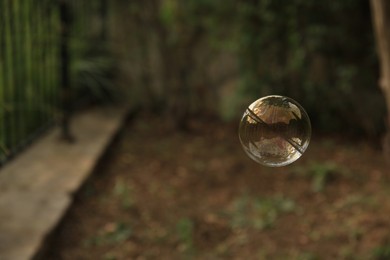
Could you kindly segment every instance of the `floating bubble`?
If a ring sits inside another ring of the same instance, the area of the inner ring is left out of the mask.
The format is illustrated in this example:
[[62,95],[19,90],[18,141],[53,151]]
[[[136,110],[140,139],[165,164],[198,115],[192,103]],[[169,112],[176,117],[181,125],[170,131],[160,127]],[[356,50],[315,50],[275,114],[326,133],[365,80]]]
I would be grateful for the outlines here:
[[309,117],[301,105],[292,99],[284,96],[271,95],[258,99],[249,106],[244,113],[239,126],[239,136],[242,146],[249,157],[255,161],[263,165],[273,167],[278,167],[287,165],[295,161],[302,156],[309,144],[311,133],[311,126]]

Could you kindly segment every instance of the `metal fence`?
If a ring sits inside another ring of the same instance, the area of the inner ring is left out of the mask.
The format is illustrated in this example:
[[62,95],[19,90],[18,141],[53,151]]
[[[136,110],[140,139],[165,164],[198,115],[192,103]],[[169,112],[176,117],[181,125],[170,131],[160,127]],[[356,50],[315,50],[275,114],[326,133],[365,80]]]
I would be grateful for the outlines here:
[[[101,14],[102,7],[106,4],[106,1],[71,0],[0,0],[0,166],[34,140],[61,118],[66,119],[61,122],[69,123],[71,104],[77,96],[68,94],[76,91],[70,91],[72,59],[78,53],[73,46],[86,41],[91,35],[91,27],[97,27],[95,23],[102,23],[96,17]],[[67,20],[63,17],[64,5],[67,9]],[[103,33],[102,25],[99,34]]]

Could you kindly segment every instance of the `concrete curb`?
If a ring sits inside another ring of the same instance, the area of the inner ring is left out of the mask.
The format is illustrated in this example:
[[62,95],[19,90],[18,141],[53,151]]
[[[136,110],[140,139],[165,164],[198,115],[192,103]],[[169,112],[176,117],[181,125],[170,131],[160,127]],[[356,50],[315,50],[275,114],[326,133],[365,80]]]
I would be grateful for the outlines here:
[[87,111],[74,118],[72,129],[77,141],[73,144],[65,143],[59,139],[59,130],[57,129],[44,137],[0,170],[0,260],[23,260],[32,259],[41,248],[47,236],[58,224],[72,202],[73,196],[93,170],[96,164],[115,135],[122,125],[129,109],[121,108],[106,108]]

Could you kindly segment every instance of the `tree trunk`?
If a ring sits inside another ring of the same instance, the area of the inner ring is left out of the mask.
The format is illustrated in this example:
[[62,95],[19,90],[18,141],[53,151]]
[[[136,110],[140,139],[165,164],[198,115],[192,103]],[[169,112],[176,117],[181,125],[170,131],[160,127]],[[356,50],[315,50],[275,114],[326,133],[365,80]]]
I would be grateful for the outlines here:
[[386,157],[390,158],[390,30],[389,32],[390,24],[390,1],[386,0],[370,0],[373,24],[373,28],[374,27],[380,64],[380,77],[379,84],[382,89],[385,99],[387,107],[387,118],[386,116],[387,132],[385,138],[384,137],[383,149]]

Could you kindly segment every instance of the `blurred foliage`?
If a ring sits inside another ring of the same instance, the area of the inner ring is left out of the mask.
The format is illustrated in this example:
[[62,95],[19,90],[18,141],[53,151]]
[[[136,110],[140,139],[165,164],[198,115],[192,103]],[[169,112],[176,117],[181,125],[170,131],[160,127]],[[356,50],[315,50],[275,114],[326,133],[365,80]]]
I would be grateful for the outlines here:
[[277,219],[282,213],[286,213],[293,212],[296,208],[295,202],[291,199],[279,196],[268,198],[261,198],[251,197],[247,195],[243,195],[233,201],[231,216],[231,224],[233,229],[238,229],[253,228],[261,230],[273,227]]
[[70,0],[72,14],[71,27],[70,50],[71,84],[74,89],[74,96],[77,102],[84,102],[89,101],[103,103],[117,101],[121,98],[121,94],[119,89],[114,82],[117,70],[117,65],[110,49],[110,45],[106,38],[107,22],[106,11],[100,10],[103,8],[108,8],[109,4],[104,4],[104,1],[80,1]]
[[118,101],[120,98],[120,94],[117,87],[115,85],[114,79],[116,72],[116,64],[109,50],[104,46],[98,46],[94,48],[90,48],[91,44],[88,44],[89,48],[84,48],[73,46],[73,57],[71,69],[71,73],[72,85],[76,91],[75,96],[83,101],[87,97],[98,103],[102,103]]
[[311,184],[311,188],[313,192],[321,192],[325,189],[326,185],[333,181],[337,178],[347,175],[346,170],[334,163],[330,162],[313,162],[303,167],[299,167],[295,169],[295,172],[301,175],[310,179],[312,183]]
[[379,260],[383,260],[390,259],[390,244],[386,244],[376,247],[373,251],[373,259]]
[[133,84],[132,94],[138,96],[137,101],[148,107],[157,107],[159,112],[166,111],[177,120],[184,120],[192,115],[205,114],[217,114],[226,119],[236,118],[251,101],[267,94],[279,94],[289,96],[298,101],[306,108],[315,128],[324,132],[342,131],[346,134],[358,134],[373,137],[383,133],[385,107],[383,98],[377,85],[378,69],[368,1],[362,0],[329,2],[309,0],[280,1],[260,0],[243,1],[235,0],[216,1],[198,0],[179,1],[173,0],[118,1],[118,20],[126,16],[123,34],[131,33],[124,48],[131,65],[128,71]]
[[120,203],[123,209],[125,210],[129,209],[134,205],[134,201],[132,188],[127,185],[122,179],[117,179],[114,186],[113,192],[116,198],[117,197],[120,201]]
[[111,222],[103,226],[101,230],[99,230],[97,234],[94,236],[84,241],[84,245],[88,247],[99,245],[114,245],[122,243],[130,238],[132,234],[132,230],[130,226],[125,223],[121,223]]
[[0,134],[0,164],[29,144],[32,139],[40,135],[58,116],[59,88],[60,84],[58,75],[60,62],[58,53],[59,49],[58,35],[59,31],[59,14],[57,6],[48,0],[37,3],[32,0],[5,0],[0,2]]
[[[87,1],[71,0],[66,2],[69,6],[69,15],[66,26],[61,24],[61,14],[59,2],[46,0],[37,2],[33,0],[6,0],[0,2],[0,151],[0,164],[29,144],[59,118],[64,109],[63,104],[61,74],[63,63],[63,55],[68,56],[65,60],[70,60],[70,71],[71,83],[74,87],[74,93],[70,95],[75,106],[92,101],[103,102],[116,100],[121,96],[113,82],[117,68],[106,40],[107,21],[105,8],[109,8],[108,1]],[[69,42],[60,42],[62,32],[69,32]],[[61,52],[62,43],[69,47],[67,55]]]
[[176,228],[178,237],[182,246],[182,250],[185,252],[188,257],[192,256],[195,252],[195,250],[193,238],[194,228],[194,224],[192,220],[188,218],[181,218],[177,223]]

